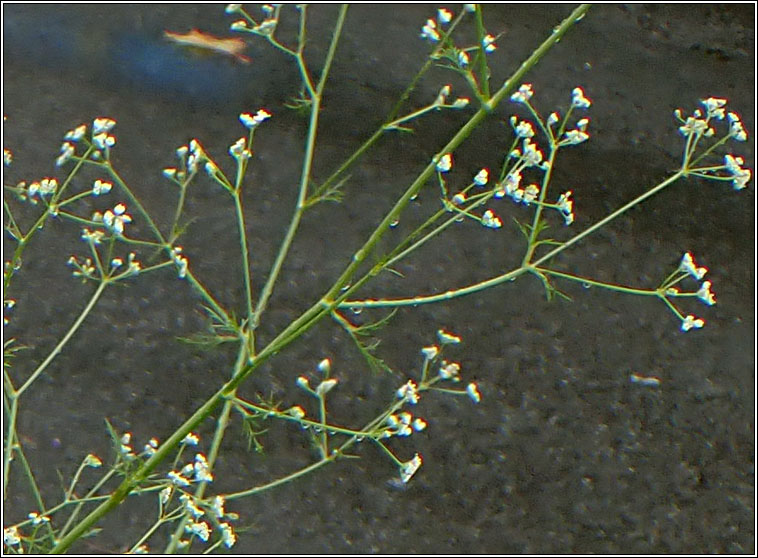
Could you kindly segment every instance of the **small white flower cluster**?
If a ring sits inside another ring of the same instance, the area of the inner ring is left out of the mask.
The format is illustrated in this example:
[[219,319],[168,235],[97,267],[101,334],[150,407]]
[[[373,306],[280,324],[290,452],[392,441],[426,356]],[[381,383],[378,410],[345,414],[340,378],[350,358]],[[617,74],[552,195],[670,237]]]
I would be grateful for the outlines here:
[[414,431],[417,432],[423,431],[427,426],[426,421],[419,417],[414,418],[410,412],[402,412],[398,414],[393,414],[388,417],[386,421],[386,428],[382,433],[380,438],[389,438],[394,436],[403,437],[410,436]]
[[97,196],[104,195],[110,192],[112,188],[112,183],[104,181],[98,179],[93,183],[92,192],[91,190],[93,196]]
[[[240,13],[248,19],[238,20],[231,24],[230,29],[234,31],[244,31],[264,36],[271,36],[275,31],[278,21],[277,8],[282,4],[262,4],[261,9],[264,14],[264,19],[259,25],[247,15],[242,9],[241,4],[230,4],[226,6],[225,11],[228,14]],[[254,27],[249,27],[251,22]]]
[[243,125],[247,128],[251,130],[255,128],[263,122],[271,118],[272,114],[264,109],[259,109],[254,116],[249,113],[244,113],[240,114],[239,118]]
[[415,405],[419,400],[419,395],[418,388],[415,382],[414,383],[411,379],[399,388],[396,393],[398,398],[411,405]]
[[513,93],[510,98],[513,102],[525,104],[529,104],[529,102],[533,95],[532,84],[522,84],[519,88],[517,92]]
[[[701,281],[707,272],[707,268],[697,266],[691,253],[686,252],[681,259],[678,271],[691,277],[697,281]],[[711,281],[703,281],[700,285],[699,289],[696,293],[696,297],[709,306],[716,305],[715,295],[711,291]],[[686,332],[692,329],[697,329],[701,328],[705,325],[705,321],[692,315],[688,315],[682,320],[681,329]],[[676,289],[670,289],[666,292],[673,294],[677,294]]]
[[[438,376],[438,381],[450,381],[456,383],[460,382],[460,373],[461,367],[459,363],[442,360],[439,365]],[[443,349],[445,345],[458,344],[461,342],[460,337],[440,329],[437,333],[438,339]],[[441,348],[436,346],[423,347],[422,351],[425,361],[425,366],[439,357],[442,352]],[[468,384],[465,392],[475,403],[479,403],[481,399],[477,384],[472,382]]]
[[736,190],[741,190],[745,188],[750,180],[752,175],[751,170],[743,167],[744,161],[743,157],[736,157],[730,154],[726,154],[724,160],[724,166],[732,178],[733,188]]
[[[338,378],[328,378],[331,368],[331,362],[329,358],[324,358],[318,363],[317,370],[325,377],[315,389],[311,388],[309,379],[305,376],[299,376],[296,381],[296,385],[311,395],[319,399],[323,399],[329,391],[331,391],[338,383]],[[297,406],[289,409],[288,413],[297,418],[302,418],[304,413],[301,407]]]
[[213,476],[211,472],[206,457],[201,453],[196,453],[194,462],[188,463],[179,471],[170,471],[167,476],[173,485],[181,488],[190,486],[194,482],[200,483],[213,481]]
[[183,183],[189,174],[191,178],[197,171],[201,162],[208,159],[200,143],[195,138],[187,145],[183,145],[175,150],[176,155],[179,160],[179,167],[169,167],[163,169],[162,174],[167,178],[179,184]]
[[[116,143],[116,138],[110,133],[116,123],[115,120],[104,117],[100,117],[93,120],[91,132],[91,146],[95,147],[96,151],[91,154],[92,160],[108,159],[110,150]],[[56,166],[62,166],[74,156],[76,151],[76,144],[85,138],[87,130],[86,124],[82,124],[76,128],[67,132],[64,136],[64,141],[61,147],[60,154],[56,161]]]
[[188,270],[188,261],[186,257],[182,253],[183,250],[181,246],[176,246],[171,249],[171,256],[173,261],[178,269],[178,278],[185,278]]
[[587,126],[589,123],[589,119],[583,118],[577,122],[575,129],[569,130],[564,133],[564,138],[557,144],[561,146],[576,145],[588,140],[590,136],[586,131]]
[[564,219],[566,225],[571,225],[574,221],[573,204],[573,200],[570,199],[572,194],[571,189],[561,194],[557,202],[556,206],[558,210],[562,215]]
[[4,545],[7,547],[12,547],[20,544],[22,539],[16,526],[12,526],[10,527],[4,528],[3,535],[4,533]]
[[130,461],[136,458],[136,455],[133,451],[131,445],[131,433],[127,432],[121,436],[120,441],[119,452],[124,459]]
[[431,42],[439,42],[441,38],[440,32],[443,27],[452,21],[453,13],[446,9],[437,9],[437,20],[432,19],[428,19],[422,29],[420,37]]
[[494,229],[498,229],[502,227],[502,221],[491,209],[487,209],[484,213],[481,218],[481,224],[485,227]]
[[[212,530],[208,523],[200,520],[207,514],[204,507],[208,509],[221,534],[221,540],[227,548],[231,548],[237,541],[236,533],[227,521],[221,521],[226,518],[233,520],[239,519],[236,513],[227,513],[224,509],[225,501],[223,496],[217,495],[209,502],[204,500],[201,507],[195,497],[183,492],[179,497],[183,510],[191,517],[185,528],[185,532],[197,537],[205,543],[209,540]],[[160,503],[165,506],[169,501],[177,484],[174,480],[178,475],[172,477],[172,486],[168,486],[159,493]],[[189,545],[189,541],[180,541],[180,547],[185,547]]]
[[450,171],[452,167],[453,163],[452,156],[449,152],[436,159],[436,168],[437,172],[442,173],[446,173]]
[[400,472],[401,476],[402,483],[408,483],[410,480],[421,466],[423,461],[421,456],[418,452],[414,456],[414,458],[407,462],[402,464]]
[[456,98],[452,103],[448,104],[447,99],[450,95],[452,90],[451,85],[447,84],[441,88],[435,101],[434,106],[438,109],[441,107],[446,107],[456,109],[462,109],[469,105],[470,99],[463,97]]
[[[57,179],[46,177],[37,182],[37,181],[31,183],[25,190],[25,197],[27,197],[29,202],[36,206],[38,200],[42,200],[53,195],[57,189],[58,185]],[[23,182],[20,186],[24,186]]]
[[681,108],[674,111],[675,116],[682,124],[679,128],[680,133],[687,138],[711,137],[715,134],[715,130],[711,125],[711,119],[722,120],[726,118],[729,124],[728,136],[739,142],[747,141],[747,134],[738,115],[733,112],[726,113],[725,107],[727,103],[726,99],[712,97],[699,101],[705,109],[705,115],[701,109],[695,109],[690,117],[683,118]]
[[107,230],[118,236],[123,236],[125,225],[132,222],[131,216],[126,213],[126,207],[124,203],[119,203],[111,210],[107,210],[102,214],[96,212],[93,216],[93,221],[98,221],[102,222]]

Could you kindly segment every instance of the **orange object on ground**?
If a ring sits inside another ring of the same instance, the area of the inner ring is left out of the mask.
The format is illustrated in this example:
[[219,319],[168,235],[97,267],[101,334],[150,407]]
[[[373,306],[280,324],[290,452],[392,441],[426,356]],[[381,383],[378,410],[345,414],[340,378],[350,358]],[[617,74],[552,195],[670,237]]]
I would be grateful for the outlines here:
[[245,40],[239,38],[220,38],[203,32],[196,29],[192,29],[187,33],[183,34],[169,31],[164,31],[164,36],[172,41],[182,45],[195,47],[233,56],[238,60],[245,63],[250,63],[252,59],[240,53],[246,46]]

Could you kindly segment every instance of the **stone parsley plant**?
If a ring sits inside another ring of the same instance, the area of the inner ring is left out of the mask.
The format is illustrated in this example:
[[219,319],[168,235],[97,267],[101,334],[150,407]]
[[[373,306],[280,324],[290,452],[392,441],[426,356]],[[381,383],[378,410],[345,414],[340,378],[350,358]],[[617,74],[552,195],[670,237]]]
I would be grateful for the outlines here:
[[[662,301],[683,332],[703,328],[707,319],[681,310],[682,299],[694,299],[708,307],[717,303],[707,271],[685,247],[681,259],[657,285],[620,285],[561,271],[552,266],[555,257],[670,185],[690,177],[711,180],[742,191],[752,178],[741,157],[728,149],[748,139],[739,115],[728,110],[725,98],[704,98],[691,113],[674,112],[683,147],[680,167],[664,180],[601,219],[573,234],[583,195],[579,187],[557,192],[550,186],[557,155],[563,150],[579,148],[590,139],[592,101],[580,85],[568,92],[564,108],[541,112],[534,87],[524,76],[589,10],[580,5],[499,87],[492,83],[488,57],[501,46],[502,38],[486,31],[482,6],[467,3],[457,14],[443,7],[419,27],[419,36],[431,49],[416,78],[376,132],[323,182],[315,182],[312,169],[324,93],[348,9],[342,5],[319,73],[305,56],[308,6],[263,5],[257,12],[229,3],[225,11],[235,17],[231,30],[262,39],[289,57],[299,72],[301,94],[287,105],[307,115],[307,132],[296,204],[279,250],[259,292],[253,290],[251,255],[241,194],[248,186],[255,137],[276,124],[277,108],[254,108],[239,115],[242,135],[227,148],[235,171],[229,174],[196,138],[175,149],[175,164],[162,170],[178,197],[171,222],[160,224],[116,169],[116,121],[100,116],[65,133],[56,161],[57,175],[4,188],[16,199],[5,199],[6,231],[16,245],[4,268],[4,302],[9,321],[17,279],[23,278],[22,255],[50,218],[76,226],[82,243],[67,260],[74,278],[92,285],[92,295],[62,338],[38,365],[24,366],[22,347],[12,339],[5,340],[5,442],[3,465],[4,497],[10,489],[26,488],[37,506],[22,520],[3,528],[6,553],[64,552],[82,537],[95,533],[99,521],[132,495],[154,500],[155,516],[146,518],[143,535],[127,550],[138,554],[149,550],[207,552],[236,545],[241,516],[227,507],[349,457],[369,443],[394,466],[400,486],[411,482],[424,463],[421,453],[409,446],[429,425],[417,406],[421,398],[436,394],[465,397],[478,404],[484,392],[453,356],[462,339],[453,331],[435,326],[421,350],[416,372],[399,374],[378,357],[373,337],[393,314],[359,326],[349,318],[365,309],[385,309],[441,303],[529,275],[539,278],[549,298],[564,295],[554,284],[561,280]],[[96,308],[105,290],[121,283],[154,279],[167,275],[199,296],[212,326],[193,341],[234,348],[234,365],[206,401],[187,415],[179,428],[142,441],[107,424],[114,451],[108,459],[86,454],[58,504],[38,484],[28,462],[20,428],[23,397],[55,359]],[[434,153],[344,268],[336,282],[264,346],[256,337],[302,219],[315,204],[343,200],[348,171],[382,136],[407,131],[423,117],[445,110],[468,111],[469,119]],[[485,280],[433,294],[410,293],[402,297],[365,298],[360,290],[376,276],[456,227],[477,226],[481,234],[495,234],[509,223],[512,216],[524,237],[522,263]],[[327,357],[287,382],[293,389],[284,402],[242,397],[237,389],[265,363],[328,317],[343,331],[373,370],[393,372],[396,386],[380,401],[363,401],[374,417],[362,425],[346,426],[331,418],[332,395],[342,388],[338,366]],[[192,232],[184,218],[189,187],[208,187],[209,182],[229,196],[239,245],[244,299],[237,310],[221,304],[194,269],[192,255],[183,250],[181,238]],[[312,447],[312,462],[277,479],[224,492],[216,490],[215,468],[232,420],[240,420],[254,446],[260,448],[264,427],[276,423],[300,430]],[[513,136],[498,168],[482,168],[464,178],[457,170],[457,149],[486,118],[493,118],[504,100],[515,113],[505,118]],[[453,73],[469,89],[459,96],[448,83],[424,106],[407,108],[409,96],[420,76],[436,65]],[[387,248],[380,242],[422,190],[434,192],[432,207],[419,225]],[[299,26],[293,44],[280,37],[280,22],[294,16]],[[220,50],[226,43],[195,32],[196,46]],[[198,427],[210,417],[216,428],[204,450]],[[564,241],[544,236],[550,222],[564,227]],[[632,374],[632,381],[654,387],[659,380]],[[4,150],[4,163],[10,167],[13,153]]]

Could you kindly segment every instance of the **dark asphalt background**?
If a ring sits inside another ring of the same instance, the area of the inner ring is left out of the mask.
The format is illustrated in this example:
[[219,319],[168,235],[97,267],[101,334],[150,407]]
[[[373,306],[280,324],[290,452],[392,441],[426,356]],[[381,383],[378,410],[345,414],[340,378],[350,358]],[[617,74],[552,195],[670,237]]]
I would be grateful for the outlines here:
[[[290,405],[307,403],[293,381],[328,356],[340,381],[331,405],[336,423],[358,426],[374,415],[421,363],[419,352],[441,326],[462,336],[465,343],[449,356],[462,363],[464,380],[477,380],[484,400],[427,395],[413,411],[428,420],[428,430],[390,445],[402,460],[421,452],[425,464],[403,491],[395,487],[396,469],[374,446],[358,447],[359,460],[346,460],[281,488],[227,506],[240,515],[238,553],[754,553],[754,181],[741,193],[724,184],[695,181],[679,183],[556,259],[555,267],[607,281],[652,288],[675,267],[686,250],[707,268],[719,303],[712,308],[687,300],[679,308],[707,320],[705,329],[685,333],[662,303],[558,283],[574,300],[546,302],[540,284],[529,278],[441,305],[400,310],[383,332],[379,355],[399,373],[394,377],[372,375],[340,328],[325,321],[271,362],[241,390],[248,398],[259,392]],[[117,119],[114,164],[161,223],[173,213],[175,191],[159,172],[175,163],[174,149],[194,137],[229,170],[226,150],[243,132],[236,115],[265,107],[275,115],[258,133],[245,196],[257,292],[273,258],[293,206],[306,123],[283,106],[299,89],[294,66],[259,39],[250,38],[250,66],[180,50],[162,40],[162,30],[185,31],[195,27],[223,36],[232,20],[219,5],[4,5],[4,144],[16,157],[3,184],[65,174],[53,167],[64,132],[99,115]],[[734,148],[754,168],[754,5],[596,5],[528,77],[542,113],[565,108],[577,84],[592,98],[590,142],[559,154],[553,191],[574,190],[577,218],[570,232],[555,218],[550,231],[558,240],[580,230],[666,177],[676,168],[682,143],[671,111],[691,112],[702,97],[725,97],[742,117],[751,140]],[[86,453],[109,454],[104,417],[120,431],[130,430],[137,448],[153,436],[164,439],[226,378],[233,357],[228,351],[202,352],[175,340],[207,327],[197,299],[171,271],[108,290],[97,310],[21,403],[19,431],[47,503],[58,502],[61,476],[68,480]],[[388,135],[352,172],[344,205],[318,205],[305,218],[258,337],[264,343],[324,292],[400,193],[471,112],[444,112],[418,121],[415,135]],[[430,49],[417,35],[436,5],[351,6],[326,95],[313,176],[321,180],[375,129]],[[7,295],[18,301],[4,334],[31,348],[17,358],[11,373],[17,386],[55,345],[94,289],[71,278],[67,257],[85,252],[76,225],[51,221],[25,252],[24,265]],[[511,219],[526,219],[530,212],[503,199],[493,206],[507,226],[495,232],[466,222],[397,267],[405,277],[383,276],[365,292],[373,296],[436,292],[490,277],[518,263],[523,245]],[[202,178],[190,188],[189,213],[194,220],[183,243],[193,270],[223,304],[242,310],[242,293],[233,209],[221,189]],[[267,482],[309,463],[313,457],[299,429],[275,424],[263,438],[266,455],[250,453],[236,423],[228,435],[211,492],[226,492]],[[484,11],[489,32],[504,33],[492,58],[495,84],[508,76],[574,5],[488,5]],[[451,180],[461,185],[483,167],[497,168],[511,139],[503,120],[518,107],[506,102],[456,153]],[[103,522],[104,532],[74,547],[80,553],[123,552],[150,524],[156,508],[153,496],[131,499]],[[338,7],[312,7],[307,55],[319,66]],[[408,107],[419,107],[433,99],[442,83],[453,83],[455,96],[466,91],[451,73],[435,70],[422,80]],[[18,521],[34,508],[14,469],[13,489],[4,509],[4,525]],[[437,203],[431,185],[391,235],[398,238]],[[658,389],[630,383],[631,373],[661,378]],[[201,429],[207,452],[212,421]],[[355,321],[384,316],[364,311]],[[26,224],[34,212],[18,209]]]

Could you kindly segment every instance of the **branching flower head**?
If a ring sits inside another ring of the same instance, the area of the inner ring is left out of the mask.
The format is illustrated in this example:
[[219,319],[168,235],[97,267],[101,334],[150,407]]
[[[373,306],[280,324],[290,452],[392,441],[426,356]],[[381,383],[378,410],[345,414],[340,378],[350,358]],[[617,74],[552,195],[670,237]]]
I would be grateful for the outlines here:
[[736,157],[728,153],[724,158],[725,168],[733,178],[732,182],[735,190],[741,190],[745,188],[750,180],[752,175],[751,169],[743,168],[744,161],[742,157]]

